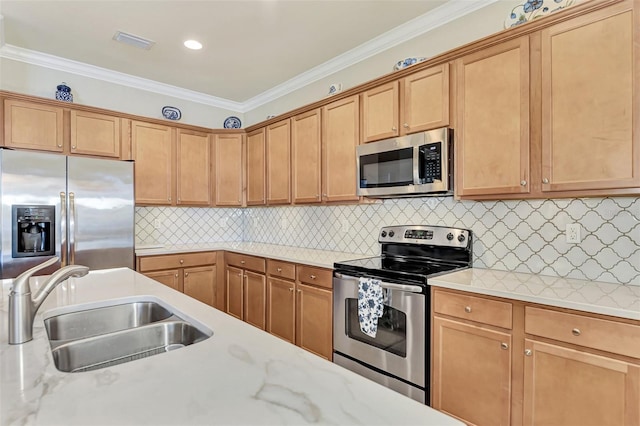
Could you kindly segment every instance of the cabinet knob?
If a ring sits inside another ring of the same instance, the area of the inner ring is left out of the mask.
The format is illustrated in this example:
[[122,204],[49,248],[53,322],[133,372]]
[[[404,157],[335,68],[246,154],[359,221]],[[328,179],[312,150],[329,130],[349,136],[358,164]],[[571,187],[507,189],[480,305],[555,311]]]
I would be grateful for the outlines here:
[[549,182],[548,178],[543,178],[542,181],[543,184],[548,184]]
[[532,354],[532,350],[530,349],[525,349],[524,354],[525,352],[525,356],[531,356]]
[[392,131],[396,131],[397,129],[394,125],[392,128]]
[[186,277],[190,274],[188,272],[185,272],[185,277]]
[[181,198],[178,198],[177,201],[180,202],[181,202]]
[[294,291],[294,288],[289,288],[289,291],[292,292]]
[[408,123],[404,123],[403,126],[403,127],[408,129],[409,127]]
[[75,145],[74,145],[72,145],[72,149],[74,149],[75,151],[76,147]]
[[245,264],[245,260],[241,260],[240,262],[241,264]]
[[299,289],[298,288],[297,293],[301,293],[303,291]]
[[470,313],[472,312],[472,308],[470,306],[466,306],[464,309],[464,310],[466,313]]
[[581,331],[579,329],[575,328],[573,329],[572,330],[572,334],[575,336],[579,336],[581,335]]
[[310,277],[312,280],[316,279],[316,276],[314,275],[310,275]]
[[60,144],[56,145],[60,148],[62,147],[62,144]]
[[521,186],[525,186],[527,185],[527,181],[526,180],[522,180],[520,183]]
[[171,197],[168,197],[168,201],[171,201],[172,200]]
[[282,268],[279,268],[278,266],[277,271],[278,272],[282,272]]
[[182,264],[184,263],[184,260],[182,259],[180,259],[179,263]]
[[178,278],[179,274],[178,276],[178,272],[177,274],[176,272],[175,277]]
[[501,349],[506,350],[510,347],[509,346],[507,343],[502,342],[501,345]]

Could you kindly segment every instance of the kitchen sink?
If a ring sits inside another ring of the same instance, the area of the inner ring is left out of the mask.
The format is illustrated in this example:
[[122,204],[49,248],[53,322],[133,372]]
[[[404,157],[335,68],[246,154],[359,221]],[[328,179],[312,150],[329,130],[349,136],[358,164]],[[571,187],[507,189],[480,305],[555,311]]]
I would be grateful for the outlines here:
[[80,372],[94,370],[145,358],[194,344],[209,338],[213,333],[205,327],[187,321],[172,309],[154,301],[142,300],[126,303],[119,303],[108,306],[79,310],[46,318],[44,322],[51,346],[54,363],[57,369],[64,372]]

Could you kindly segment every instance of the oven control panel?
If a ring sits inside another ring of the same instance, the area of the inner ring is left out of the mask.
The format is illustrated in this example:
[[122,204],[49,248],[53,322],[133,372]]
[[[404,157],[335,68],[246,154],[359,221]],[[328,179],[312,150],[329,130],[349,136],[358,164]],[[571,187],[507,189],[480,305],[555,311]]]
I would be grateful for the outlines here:
[[471,236],[471,231],[464,229],[438,226],[416,225],[408,225],[404,226],[388,226],[381,229],[379,236],[379,242],[384,243],[426,244],[439,246],[456,247],[466,248],[470,244]]

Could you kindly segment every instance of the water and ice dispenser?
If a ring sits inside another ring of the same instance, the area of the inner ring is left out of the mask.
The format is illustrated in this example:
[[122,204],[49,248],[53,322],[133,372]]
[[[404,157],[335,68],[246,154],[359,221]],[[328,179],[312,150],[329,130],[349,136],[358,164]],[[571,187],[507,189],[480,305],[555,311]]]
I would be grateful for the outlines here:
[[12,258],[43,256],[55,255],[55,205],[12,205]]

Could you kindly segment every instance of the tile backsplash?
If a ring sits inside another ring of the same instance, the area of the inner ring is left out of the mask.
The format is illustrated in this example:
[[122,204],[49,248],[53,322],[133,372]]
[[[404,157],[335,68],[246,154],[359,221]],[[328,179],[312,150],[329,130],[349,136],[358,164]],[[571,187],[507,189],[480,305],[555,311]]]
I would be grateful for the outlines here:
[[[475,237],[473,249],[475,267],[496,269],[627,284],[640,285],[640,198],[634,197],[606,198],[494,201],[457,201],[452,198],[431,198],[397,199],[367,205],[262,207],[242,209],[145,207],[136,209],[136,240],[137,244],[154,243],[172,243],[176,244],[218,241],[249,241],[318,249],[369,254],[379,254],[377,234],[381,226],[401,224],[422,224],[451,226],[471,229]],[[579,224],[581,236],[581,243],[566,243],[565,228],[568,223]]]

